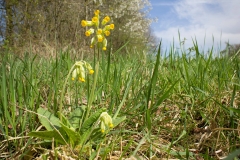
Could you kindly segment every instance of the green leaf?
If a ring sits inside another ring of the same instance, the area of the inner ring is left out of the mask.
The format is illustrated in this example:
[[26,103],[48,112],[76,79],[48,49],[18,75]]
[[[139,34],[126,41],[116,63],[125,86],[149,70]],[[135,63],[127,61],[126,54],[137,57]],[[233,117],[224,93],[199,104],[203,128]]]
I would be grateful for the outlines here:
[[174,88],[174,87],[177,83],[179,80],[178,80],[165,92],[155,104],[152,108],[151,110],[153,111],[151,111],[152,113],[156,111],[161,103],[168,97],[170,93]]
[[184,152],[178,151],[170,151],[170,154],[176,156],[181,156],[182,159],[182,156],[187,156],[188,153],[190,157],[193,157],[193,153],[191,152],[187,153],[187,150],[186,152],[182,151]]
[[62,123],[61,122],[62,129],[65,131],[69,138],[71,145],[73,145],[77,144],[77,143],[80,139],[80,134],[77,132],[76,132],[74,128],[70,128],[65,125]]
[[81,135],[86,131],[92,127],[92,126],[98,119],[101,114],[101,113],[106,111],[106,108],[102,108],[98,110],[96,110],[98,111],[94,113],[85,121],[84,122],[81,128],[80,133]]
[[87,138],[88,140],[92,132],[92,129],[87,129],[89,130],[85,130],[83,133],[82,135],[81,133],[81,138],[79,144],[80,146],[84,146],[83,145],[87,140]]
[[70,113],[69,117],[69,121],[74,128],[76,129],[80,127],[81,126],[81,122],[83,117],[83,114],[86,110],[86,106],[80,106],[80,107],[75,109],[74,111]]
[[53,131],[34,131],[29,133],[28,136],[30,136],[40,138],[46,140],[53,140],[62,144],[66,144],[64,140],[65,138],[66,140],[66,135],[62,134],[62,136],[60,136],[58,132],[55,130],[51,130]]
[[184,130],[183,130],[181,134],[178,138],[178,139],[173,142],[172,144],[175,144],[176,143],[185,136],[187,132]]
[[[159,73],[158,68],[159,68],[160,60],[160,59],[161,43],[161,41],[158,49],[158,50],[156,62],[153,73],[151,79],[151,80],[148,91],[147,98],[147,104],[150,100],[151,93],[153,94],[155,93],[152,93],[152,89],[154,89],[156,85],[158,73]],[[148,107],[148,104],[147,105]]]
[[60,112],[58,111],[57,113],[59,117],[62,117],[62,122],[60,123],[62,123],[66,126],[70,128],[73,126],[71,124],[66,117]]
[[151,117],[150,112],[152,107],[151,105],[149,110],[148,108],[149,104],[151,98],[153,101],[154,93],[154,89],[156,85],[157,80],[159,71],[158,70],[160,62],[160,57],[161,45],[161,41],[158,49],[158,50],[156,62],[153,73],[152,75],[150,84],[148,89],[147,98],[146,96],[147,100],[147,103],[145,109],[146,107],[145,118],[145,122],[148,129],[149,130],[151,130],[152,125],[151,121]]
[[118,117],[114,119],[113,118],[113,123],[114,127],[121,123],[122,122],[126,119],[126,116],[121,116],[123,117]]
[[49,131],[53,130],[54,128],[54,127],[58,129],[60,126],[61,128],[60,121],[60,120],[47,110],[40,107],[39,109],[38,107],[37,113],[39,114],[38,117],[42,125]]
[[240,149],[238,149],[236,150],[227,156],[224,160],[232,160],[237,157],[240,153]]
[[229,110],[231,110],[236,113],[240,114],[240,109],[233,108],[229,108]]
[[100,127],[96,128],[92,131],[92,132],[89,138],[93,144],[98,144],[102,141],[106,134],[107,133],[102,133]]

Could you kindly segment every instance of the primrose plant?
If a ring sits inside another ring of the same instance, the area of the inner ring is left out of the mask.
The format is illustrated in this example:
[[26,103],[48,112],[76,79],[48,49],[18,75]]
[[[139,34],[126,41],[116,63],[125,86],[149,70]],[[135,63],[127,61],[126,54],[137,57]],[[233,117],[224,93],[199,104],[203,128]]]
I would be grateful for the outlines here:
[[97,10],[93,13],[96,15],[92,18],[92,21],[88,21],[84,20],[81,21],[81,25],[84,27],[88,26],[91,27],[90,29],[85,32],[85,35],[88,37],[92,35],[94,33],[96,33],[95,36],[93,36],[91,40],[91,44],[90,47],[93,48],[97,43],[98,47],[97,45],[98,48],[102,47],[102,50],[106,50],[107,48],[107,41],[106,37],[110,35],[110,30],[113,30],[114,28],[114,23],[108,24],[110,21],[110,17],[108,16],[106,16],[102,21],[100,26],[100,12],[101,11]]
[[[60,99],[60,104],[59,109],[56,115],[47,110],[43,108],[38,108],[37,113],[39,120],[46,130],[38,131],[33,131],[29,133],[29,136],[36,137],[44,139],[44,143],[47,141],[58,146],[67,146],[71,150],[71,154],[76,155],[77,152],[80,156],[83,152],[90,154],[94,150],[92,145],[98,146],[98,152],[102,145],[101,144],[110,131],[120,123],[125,120],[126,117],[117,117],[116,113],[113,118],[109,115],[106,108],[102,108],[93,110],[92,107],[92,103],[95,97],[96,97],[95,93],[98,76],[98,71],[99,65],[98,60],[95,66],[95,71],[92,67],[88,62],[82,60],[78,61],[71,67],[63,85],[61,94]],[[86,81],[85,77],[88,75],[94,75],[93,82],[91,85],[90,95],[88,96],[88,100],[87,105],[83,105],[77,108],[67,115],[63,115],[63,110],[64,92],[70,79],[74,82],[77,83],[81,82],[82,83]],[[102,21],[100,26],[104,28],[99,27],[100,12],[101,11],[97,10],[93,13],[95,14],[91,21],[82,20],[81,23],[82,26],[88,26],[93,27],[85,32],[85,36],[89,36],[96,32],[96,33],[92,38],[90,47],[94,48],[95,44],[99,51],[99,48],[106,51],[107,43],[106,37],[110,35],[110,30],[114,29],[114,24],[108,24],[110,21],[110,17],[106,16]],[[78,79],[78,82],[74,81]]]

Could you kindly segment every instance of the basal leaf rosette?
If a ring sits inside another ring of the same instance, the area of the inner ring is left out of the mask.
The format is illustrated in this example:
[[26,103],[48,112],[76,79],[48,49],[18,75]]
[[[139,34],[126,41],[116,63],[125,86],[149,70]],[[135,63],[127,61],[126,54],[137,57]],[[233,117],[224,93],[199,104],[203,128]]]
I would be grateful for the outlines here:
[[85,33],[86,36],[89,37],[92,35],[94,36],[91,39],[91,43],[90,47],[93,48],[96,44],[99,48],[99,46],[102,46],[102,50],[106,50],[107,48],[107,41],[106,36],[107,38],[110,34],[110,31],[114,29],[114,25],[113,23],[109,23],[111,19],[110,18],[109,16],[104,17],[102,21],[101,20],[101,24],[99,20],[100,19],[100,15],[99,17],[100,11],[98,10],[97,9],[94,13],[94,15],[91,21],[83,20],[81,21],[81,25],[84,27],[91,27]]

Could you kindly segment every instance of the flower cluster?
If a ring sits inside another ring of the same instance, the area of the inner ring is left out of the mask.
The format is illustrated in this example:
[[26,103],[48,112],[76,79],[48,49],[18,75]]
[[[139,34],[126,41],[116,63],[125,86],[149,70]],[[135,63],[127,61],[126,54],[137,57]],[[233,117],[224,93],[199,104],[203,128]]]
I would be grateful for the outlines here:
[[85,82],[85,68],[88,70],[89,74],[93,74],[94,72],[94,71],[89,63],[88,63],[84,61],[77,61],[74,66],[75,66],[75,67],[72,73],[72,80],[73,80],[77,79],[75,78],[78,77],[78,80],[81,82]]
[[109,128],[113,128],[114,126],[113,125],[111,116],[106,112],[104,112],[100,115],[100,119],[101,123],[100,121],[101,125],[100,123],[101,131],[103,133],[104,133],[106,129],[106,127]]
[[100,12],[101,11],[97,10],[94,12],[94,16],[91,21],[82,20],[81,23],[82,26],[84,27],[88,26],[93,27],[86,31],[85,34],[87,37],[93,34],[94,33],[96,33],[94,37],[91,39],[91,43],[90,47],[93,48],[94,45],[98,43],[99,44],[103,43],[102,44],[102,49],[105,50],[106,50],[107,45],[107,41],[106,37],[110,35],[110,30],[112,30],[114,29],[114,25],[113,23],[109,24],[107,23],[110,21],[110,17],[108,16],[107,16],[102,20],[101,24],[101,28],[98,26],[100,26],[100,22],[99,21],[100,17],[99,16]]

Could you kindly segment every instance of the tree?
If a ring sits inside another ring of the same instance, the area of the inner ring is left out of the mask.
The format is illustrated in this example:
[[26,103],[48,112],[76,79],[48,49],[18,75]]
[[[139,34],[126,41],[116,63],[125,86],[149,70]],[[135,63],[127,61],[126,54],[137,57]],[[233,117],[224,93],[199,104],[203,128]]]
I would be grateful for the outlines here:
[[10,45],[14,44],[13,43],[14,38],[14,34],[13,27],[14,29],[13,18],[13,11],[14,1],[10,0],[4,0],[6,1],[1,1],[1,3],[2,9],[6,9],[4,10],[6,11],[1,13],[5,15],[5,27],[6,25],[4,33],[2,36],[4,36],[6,41],[4,42],[6,42]]
[[111,36],[113,46],[116,50],[118,48],[128,41],[132,45],[140,47],[141,46],[145,46],[149,41],[149,37],[154,37],[148,33],[150,33],[150,26],[152,19],[146,17],[150,8],[150,4],[148,0],[133,0],[129,1],[123,0],[113,0],[109,1],[105,0],[43,0],[2,0],[1,2],[3,17],[2,15],[2,20],[1,29],[2,37],[9,42],[9,44],[17,46],[15,47],[24,46],[28,46],[29,42],[41,45],[41,43],[48,43],[56,48],[68,45],[75,47],[81,46],[83,49],[85,45],[89,46],[88,42],[84,43],[86,38],[84,34],[86,28],[81,27],[80,24],[81,20],[85,19],[89,20],[93,15],[94,10],[99,9],[103,17],[107,15],[111,17],[115,27],[114,31]]
[[225,55],[226,56],[231,56],[229,57],[234,56],[236,56],[234,55],[239,56],[240,54],[240,44],[229,44],[229,42],[226,42],[226,46],[224,50],[220,52],[222,53],[221,54]]

